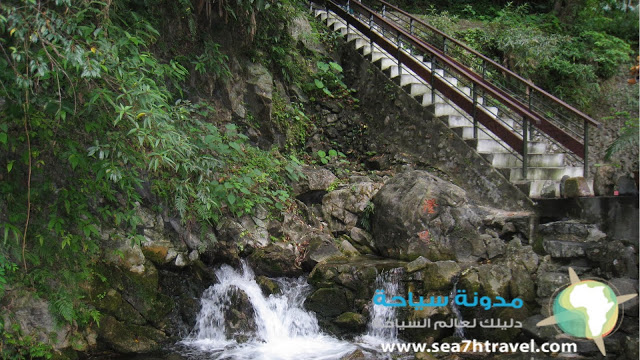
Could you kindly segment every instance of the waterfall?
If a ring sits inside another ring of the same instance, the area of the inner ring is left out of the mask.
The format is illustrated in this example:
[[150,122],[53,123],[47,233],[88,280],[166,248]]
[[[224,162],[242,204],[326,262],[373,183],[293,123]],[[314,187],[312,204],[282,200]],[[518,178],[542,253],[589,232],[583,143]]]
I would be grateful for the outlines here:
[[[337,359],[355,350],[356,346],[326,335],[321,332],[315,315],[303,309],[303,303],[311,288],[303,278],[295,279],[278,279],[282,294],[265,297],[255,280],[253,272],[247,265],[243,263],[242,272],[224,264],[215,274],[219,282],[205,291],[201,300],[202,307],[197,317],[196,324],[191,334],[180,343],[187,348],[188,355],[203,355],[210,359],[240,359],[288,360],[299,359],[320,360]],[[247,335],[247,329],[236,329],[229,327],[229,323],[225,317],[230,311],[234,297],[238,292],[242,292],[253,311],[253,320],[255,324]]]
[[[395,307],[389,307],[372,304],[369,321],[366,334],[358,338],[358,342],[367,347],[379,347],[381,343],[397,342],[398,329],[396,327],[390,328],[383,328],[374,326],[377,324],[385,324],[389,322],[395,323],[397,315]],[[402,268],[395,268],[377,275],[375,282],[375,289],[383,289],[385,293],[392,296],[396,295],[400,295],[401,291],[399,285],[403,270]]]
[[[460,323],[463,321],[463,317],[458,306],[454,300],[457,293],[457,286],[460,276],[461,275],[457,275],[453,280],[453,287],[450,293],[449,298],[452,311]],[[464,327],[456,327],[454,332],[454,336],[459,337],[457,338],[465,339]]]

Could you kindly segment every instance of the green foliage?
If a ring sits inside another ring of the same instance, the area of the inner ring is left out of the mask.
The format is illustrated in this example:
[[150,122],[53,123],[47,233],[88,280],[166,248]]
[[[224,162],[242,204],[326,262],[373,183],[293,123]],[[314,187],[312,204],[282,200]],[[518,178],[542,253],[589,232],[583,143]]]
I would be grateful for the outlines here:
[[640,126],[638,118],[632,118],[626,111],[621,113],[617,113],[616,116],[626,118],[625,124],[620,131],[618,138],[607,148],[605,155],[605,160],[610,161],[614,155],[630,148],[637,148],[640,136]]
[[317,97],[344,98],[349,98],[352,92],[343,81],[342,67],[337,63],[332,61],[328,62],[319,61],[316,63],[318,71],[314,75],[315,77],[312,82],[306,85],[306,90],[310,93]]
[[300,81],[304,74],[304,66],[299,59],[294,57],[294,41],[290,34],[286,30],[298,11],[295,0],[285,0],[283,1],[274,1],[262,11],[258,13],[255,19],[260,25],[256,30],[253,45],[251,51],[254,62],[261,62],[268,66],[273,72],[280,75],[285,82],[292,83],[296,83]]
[[374,203],[370,202],[368,202],[364,209],[362,214],[359,220],[359,225],[364,229],[368,231],[371,231],[371,217],[374,213],[375,211],[375,207]]
[[533,14],[529,5],[516,6],[508,5],[496,12],[495,17],[482,26],[452,32],[455,36],[542,87],[563,98],[584,108],[590,106],[598,93],[598,84],[600,80],[609,78],[617,74],[622,64],[628,62],[631,54],[629,44],[612,35],[583,26],[576,26],[568,28],[553,14]]
[[[134,208],[142,200],[138,190],[146,184],[164,200],[164,207],[188,221],[216,222],[222,214],[247,215],[259,203],[281,210],[289,200],[287,180],[300,177],[298,159],[252,146],[233,124],[214,126],[211,106],[203,103],[195,104],[182,99],[182,87],[189,74],[188,66],[201,73],[211,73],[220,78],[229,76],[228,59],[215,42],[206,42],[202,54],[195,57],[192,63],[161,59],[150,52],[161,36],[144,15],[133,10],[126,1],[117,1],[110,7],[100,2],[45,2],[36,7],[17,1],[0,2],[0,172],[0,235],[4,244],[0,253],[0,296],[8,282],[24,282],[52,301],[52,309],[62,322],[84,325],[99,321],[100,313],[84,304],[81,285],[100,275],[90,270],[101,260],[101,226],[117,228],[135,242],[140,240],[137,230],[140,220]],[[239,4],[259,11],[266,9],[268,3],[248,1]],[[234,4],[227,2],[229,12],[238,15]],[[23,271],[17,276],[16,263],[23,264]]]
[[18,269],[18,265],[8,260],[2,252],[0,252],[0,300],[4,297],[6,285],[10,282],[13,275]]
[[580,41],[584,43],[586,52],[583,55],[583,61],[588,62],[592,62],[595,68],[595,74],[602,78],[609,78],[613,76],[618,72],[620,65],[628,61],[632,52],[630,46],[622,40],[614,36],[605,33],[593,31],[584,31],[580,37]]
[[50,345],[41,343],[34,336],[23,334],[19,325],[15,324],[5,327],[5,325],[2,318],[0,318],[0,328],[4,329],[0,333],[0,358],[4,360],[46,359],[51,359],[53,355],[53,349]]
[[333,149],[331,149],[327,152],[326,152],[322,150],[318,150],[316,154],[318,157],[321,163],[325,165],[328,164],[333,161],[344,162],[346,162],[346,156],[344,153],[337,151]]
[[283,97],[278,93],[274,93],[273,100],[272,119],[279,131],[285,134],[288,147],[294,147],[304,145],[309,132],[314,126],[310,118],[305,114],[305,110],[302,104],[298,103],[286,103]]
[[195,71],[199,72],[201,74],[210,73],[216,78],[226,79],[231,75],[228,63],[229,59],[227,55],[223,54],[220,50],[220,45],[209,40],[205,41],[204,50],[202,54],[195,56],[195,58],[192,62]]

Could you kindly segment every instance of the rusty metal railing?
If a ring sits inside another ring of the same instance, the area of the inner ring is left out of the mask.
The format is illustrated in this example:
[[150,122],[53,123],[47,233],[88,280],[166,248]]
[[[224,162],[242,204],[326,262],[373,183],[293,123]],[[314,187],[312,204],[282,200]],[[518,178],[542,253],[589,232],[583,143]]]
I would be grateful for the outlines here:
[[[398,61],[416,74],[473,118],[474,124],[480,123],[522,156],[523,174],[525,178],[528,164],[528,144],[534,129],[583,161],[584,175],[588,175],[588,126],[601,126],[596,121],[471,48],[400,9],[383,1],[377,0],[368,2],[378,6],[378,12],[359,1],[337,1],[327,0],[319,2],[342,18],[347,24],[357,30],[391,55]],[[478,111],[478,97],[499,106],[501,110],[520,117],[519,130],[508,126],[484,111]],[[436,65],[446,73],[466,83],[473,92],[469,95],[460,92],[445,81],[446,76],[434,76]],[[414,57],[415,53],[423,54],[424,58],[432,61],[430,68]]]
[[[406,29],[412,34],[426,41],[434,46],[444,54],[480,75],[485,79],[524,105],[554,126],[530,124],[529,134],[537,128],[554,142],[584,161],[584,173],[586,178],[588,171],[588,136],[589,126],[600,127],[600,123],[590,117],[574,107],[561,100],[514,72],[481,53],[413,15],[383,0],[364,0],[351,3],[360,2],[378,10],[386,18],[390,19]],[[567,136],[578,139],[579,143],[569,140]],[[554,127],[563,131],[558,132]]]

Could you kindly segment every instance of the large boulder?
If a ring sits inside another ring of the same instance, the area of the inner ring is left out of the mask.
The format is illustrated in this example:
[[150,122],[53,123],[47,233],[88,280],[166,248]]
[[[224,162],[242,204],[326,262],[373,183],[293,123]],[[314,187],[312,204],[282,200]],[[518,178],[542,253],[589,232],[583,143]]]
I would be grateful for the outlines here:
[[270,244],[263,248],[255,249],[251,254],[248,259],[249,262],[257,275],[264,275],[270,277],[297,276],[302,275],[302,270],[299,265],[299,263],[293,251],[277,244]]
[[322,210],[324,219],[328,224],[331,231],[335,233],[345,233],[350,231],[357,224],[359,216],[365,211],[371,199],[377,192],[382,187],[382,183],[375,183],[369,180],[357,179],[358,180],[365,180],[352,183],[340,189],[330,192],[323,197],[322,204]]
[[483,226],[482,210],[467,201],[466,192],[458,186],[423,171],[409,171],[398,175],[386,183],[373,198],[374,210],[371,222],[374,246],[383,256],[412,261],[421,255],[432,261],[446,260],[473,261],[486,256],[486,244],[480,236],[479,229]]

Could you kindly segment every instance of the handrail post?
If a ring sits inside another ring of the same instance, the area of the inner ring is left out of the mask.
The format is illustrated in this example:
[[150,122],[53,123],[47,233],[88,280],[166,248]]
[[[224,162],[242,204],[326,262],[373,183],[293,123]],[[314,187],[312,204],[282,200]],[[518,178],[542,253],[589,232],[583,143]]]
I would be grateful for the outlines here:
[[432,98],[431,104],[435,106],[435,69],[436,61],[435,54],[432,54],[431,61],[431,100]]
[[585,121],[584,119],[584,140],[583,138],[584,144],[584,161],[583,172],[583,176],[585,179],[588,177],[589,173],[588,149],[589,137],[589,132],[588,130],[589,124],[586,119]]
[[401,34],[402,33],[398,32],[397,39],[397,57],[398,69],[399,85],[403,84],[402,83],[402,71],[401,54],[402,49],[401,44]]
[[478,130],[477,109],[477,83],[475,82],[474,81],[472,89],[473,95],[472,93],[473,99],[473,115],[472,113],[473,121],[473,137],[474,139],[478,139]]
[[527,117],[523,117],[523,163],[522,174],[523,180],[526,180],[527,176],[528,158],[528,121]]

